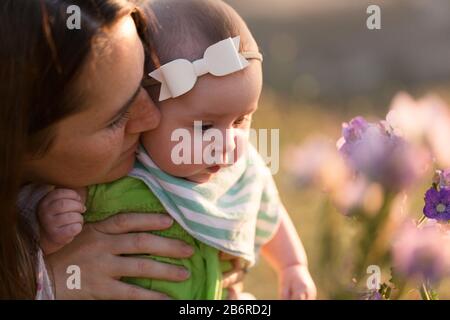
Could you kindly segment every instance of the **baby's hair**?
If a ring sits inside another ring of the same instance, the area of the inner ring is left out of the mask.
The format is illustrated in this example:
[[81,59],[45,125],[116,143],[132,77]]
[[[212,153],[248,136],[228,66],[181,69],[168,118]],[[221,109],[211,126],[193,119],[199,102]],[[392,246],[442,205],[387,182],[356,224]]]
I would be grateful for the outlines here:
[[[147,12],[155,16],[152,20],[158,22],[149,29],[149,43],[153,44],[154,50],[151,57],[147,59],[146,68],[146,74],[169,62],[178,59],[185,59],[192,61],[202,58],[205,51],[211,45],[230,37],[241,36],[240,51],[251,50],[250,46],[254,43],[243,20],[230,7],[220,0],[149,0],[147,4]],[[154,94],[152,91],[152,99]]]

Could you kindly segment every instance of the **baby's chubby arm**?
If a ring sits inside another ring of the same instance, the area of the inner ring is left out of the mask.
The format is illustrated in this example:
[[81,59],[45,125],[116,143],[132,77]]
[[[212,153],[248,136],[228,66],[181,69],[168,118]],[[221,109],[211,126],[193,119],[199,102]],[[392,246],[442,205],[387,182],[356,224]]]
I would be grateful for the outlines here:
[[40,244],[43,251],[46,255],[54,253],[72,241],[82,230],[84,220],[83,215],[86,210],[85,204],[87,189],[72,190],[70,189],[56,188],[44,197],[40,202],[38,206],[37,212],[40,228]]
[[262,248],[262,255],[271,265],[277,272],[279,276],[280,297],[284,300],[311,300],[316,299],[317,290],[313,280],[309,272],[307,258],[304,248],[292,222],[287,212],[283,208],[280,219],[281,219],[280,225],[273,238],[266,244]]

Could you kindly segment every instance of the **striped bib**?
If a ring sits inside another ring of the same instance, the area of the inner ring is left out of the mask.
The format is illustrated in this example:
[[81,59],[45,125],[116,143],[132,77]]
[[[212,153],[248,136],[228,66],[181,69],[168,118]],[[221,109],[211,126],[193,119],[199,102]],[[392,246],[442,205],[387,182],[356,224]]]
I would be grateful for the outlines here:
[[222,251],[247,260],[250,264],[254,264],[260,247],[271,239],[277,230],[281,210],[284,210],[270,171],[255,148],[250,143],[248,150],[233,166],[221,169],[209,182],[200,184],[172,176],[164,172],[155,164],[141,145],[139,149],[135,166],[129,176],[142,180],[158,198],[171,216],[190,234],[195,238]]

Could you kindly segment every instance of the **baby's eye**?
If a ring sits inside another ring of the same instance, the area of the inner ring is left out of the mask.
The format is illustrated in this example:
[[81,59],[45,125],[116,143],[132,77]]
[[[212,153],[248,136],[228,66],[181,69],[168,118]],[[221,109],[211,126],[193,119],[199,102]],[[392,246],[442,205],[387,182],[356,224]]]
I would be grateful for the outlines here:
[[214,126],[211,124],[202,124],[201,128],[202,132],[205,132],[213,128]]
[[233,123],[235,127],[236,126],[240,126],[248,123],[249,121],[250,123],[250,118],[249,116],[246,116],[242,117],[238,119]]

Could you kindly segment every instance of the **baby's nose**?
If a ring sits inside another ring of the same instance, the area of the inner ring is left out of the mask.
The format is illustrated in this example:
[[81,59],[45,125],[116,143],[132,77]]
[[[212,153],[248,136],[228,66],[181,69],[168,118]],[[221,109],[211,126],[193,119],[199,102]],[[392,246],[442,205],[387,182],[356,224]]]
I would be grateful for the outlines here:
[[236,148],[236,133],[234,129],[227,129],[222,132],[223,138],[223,142],[221,146],[219,143],[219,147],[216,151],[221,153],[222,160],[222,164],[232,164],[234,160],[234,155]]

